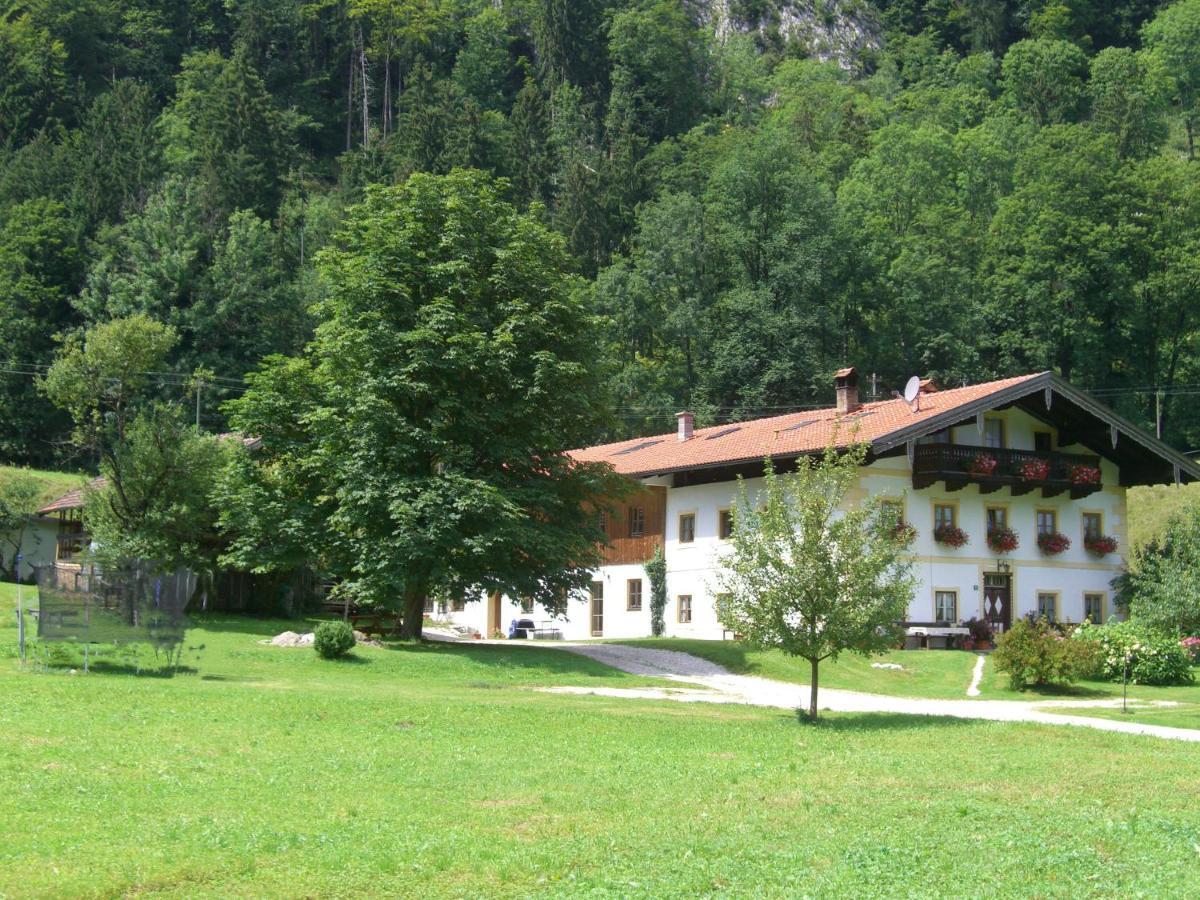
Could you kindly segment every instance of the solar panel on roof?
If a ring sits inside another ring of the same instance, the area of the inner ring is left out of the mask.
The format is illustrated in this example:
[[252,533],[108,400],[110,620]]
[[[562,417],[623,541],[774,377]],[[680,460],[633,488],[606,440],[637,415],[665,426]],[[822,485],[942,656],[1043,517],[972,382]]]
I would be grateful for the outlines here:
[[615,452],[614,455],[626,455],[662,442],[662,439],[656,439],[654,440],[644,441],[636,445]]
[[711,440],[722,437],[740,430],[742,426],[737,425],[735,426],[729,427],[710,435],[705,436],[705,440]]
[[779,429],[779,433],[794,431],[803,428],[822,420],[819,419],[808,419],[792,425]]

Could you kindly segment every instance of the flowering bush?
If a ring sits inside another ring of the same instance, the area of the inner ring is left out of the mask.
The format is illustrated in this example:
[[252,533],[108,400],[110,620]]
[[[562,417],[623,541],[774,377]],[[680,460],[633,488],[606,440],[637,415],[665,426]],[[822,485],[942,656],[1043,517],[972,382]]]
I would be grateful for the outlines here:
[[1044,481],[1049,475],[1050,466],[1048,461],[1040,459],[1034,459],[1025,462],[1020,467],[1019,473],[1022,479],[1026,481]]
[[1187,653],[1179,640],[1136,622],[1128,621],[1113,621],[1102,625],[1082,624],[1074,632],[1071,639],[1098,643],[1100,650],[1096,675],[1105,679],[1119,681],[1123,679],[1127,658],[1129,667],[1129,678],[1132,683],[1157,685],[1190,683],[1193,679]]
[[1200,665],[1200,636],[1184,637],[1179,643],[1193,666]]
[[974,457],[970,465],[970,472],[976,475],[989,476],[993,474],[998,464],[996,457],[989,454],[979,454]]
[[968,536],[961,528],[951,525],[944,525],[937,527],[934,531],[934,539],[939,543],[958,548],[964,546],[968,541]]
[[1103,556],[1115,552],[1118,548],[1118,542],[1115,537],[1107,536],[1085,538],[1084,546],[1087,551],[1096,556]]
[[901,519],[893,525],[891,529],[892,537],[899,543],[905,546],[910,545],[917,538],[917,529],[910,523]]
[[999,638],[993,658],[997,671],[1008,674],[1011,687],[1016,691],[1035,686],[1069,683],[1096,671],[1100,648],[1095,642],[1066,637],[1043,619],[1030,621],[1023,619],[1018,621]]
[[1013,529],[1006,527],[996,527],[989,530],[987,534],[987,542],[990,549],[997,553],[1008,553],[1016,550],[1019,546],[1019,537]]
[[1099,484],[1101,479],[1101,470],[1097,467],[1086,465],[1076,465],[1071,468],[1069,475],[1070,480],[1073,484],[1082,485]]
[[1062,553],[1069,549],[1071,545],[1070,539],[1064,534],[1057,532],[1039,534],[1037,539],[1038,545],[1042,552],[1048,555],[1057,555]]

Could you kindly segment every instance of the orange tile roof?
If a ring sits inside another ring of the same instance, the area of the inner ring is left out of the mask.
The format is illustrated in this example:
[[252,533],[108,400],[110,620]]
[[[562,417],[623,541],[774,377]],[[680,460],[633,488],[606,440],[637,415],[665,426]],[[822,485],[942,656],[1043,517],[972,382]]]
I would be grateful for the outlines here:
[[680,441],[675,432],[612,443],[572,451],[570,456],[581,461],[610,463],[620,474],[643,476],[681,470],[762,460],[767,456],[786,457],[824,449],[835,437],[840,447],[856,441],[870,443],[984,399],[993,394],[1041,376],[1032,374],[975,385],[920,394],[920,409],[915,413],[902,398],[870,403],[845,416],[830,408],[695,429],[690,440]]
[[[82,508],[84,504],[84,494],[85,488],[81,486],[66,493],[38,510],[38,514],[43,515],[55,512]],[[102,477],[93,478],[88,484],[88,488],[99,489],[103,487],[107,480]]]

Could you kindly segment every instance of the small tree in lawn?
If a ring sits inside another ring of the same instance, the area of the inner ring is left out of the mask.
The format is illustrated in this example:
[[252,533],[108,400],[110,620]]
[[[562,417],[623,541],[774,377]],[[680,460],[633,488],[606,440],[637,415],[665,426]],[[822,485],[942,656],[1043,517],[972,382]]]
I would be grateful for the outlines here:
[[0,580],[19,582],[20,574],[17,557],[21,555],[30,536],[29,524],[39,508],[41,496],[41,485],[30,475],[18,473],[0,484]]
[[855,505],[844,502],[867,452],[865,446],[857,445],[842,453],[830,447],[821,457],[801,457],[794,474],[777,475],[770,460],[766,461],[762,493],[753,497],[743,481],[739,487],[730,552],[721,562],[718,614],[722,624],[755,646],[776,648],[809,661],[811,667],[810,720],[816,721],[820,662],[848,651],[866,655],[882,651],[894,643],[896,623],[904,617],[914,586],[905,552],[905,537],[897,532],[894,513],[877,502]]

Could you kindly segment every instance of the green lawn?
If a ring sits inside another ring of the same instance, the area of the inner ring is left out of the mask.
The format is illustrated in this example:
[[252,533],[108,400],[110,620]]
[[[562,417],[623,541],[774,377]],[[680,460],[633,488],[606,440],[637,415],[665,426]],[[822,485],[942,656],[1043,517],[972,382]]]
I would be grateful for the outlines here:
[[1192,895],[1200,853],[1194,787],[1200,780],[1200,756],[1190,744],[1075,729],[875,715],[830,717],[816,729],[775,710],[544,694],[529,688],[554,684],[629,686],[647,682],[556,649],[434,644],[356,650],[354,662],[321,662],[310,650],[269,648],[257,641],[292,624],[213,616],[189,633],[188,675],[141,677],[115,664],[88,676],[18,669],[9,628],[0,638],[0,896],[567,896],[819,895],[1180,896]]
[[31,476],[38,481],[42,489],[41,498],[42,502],[46,503],[83,484],[86,477],[79,474],[21,468],[0,465],[0,484],[18,474]]

